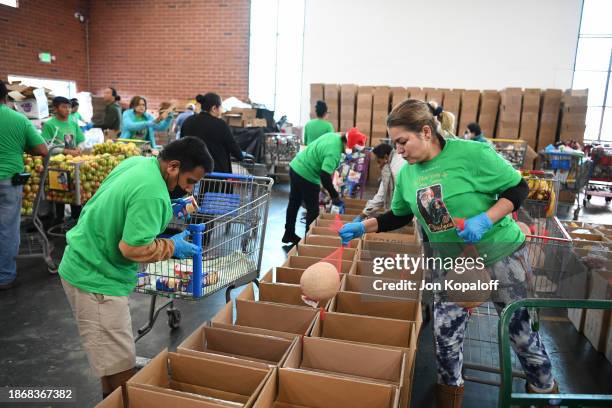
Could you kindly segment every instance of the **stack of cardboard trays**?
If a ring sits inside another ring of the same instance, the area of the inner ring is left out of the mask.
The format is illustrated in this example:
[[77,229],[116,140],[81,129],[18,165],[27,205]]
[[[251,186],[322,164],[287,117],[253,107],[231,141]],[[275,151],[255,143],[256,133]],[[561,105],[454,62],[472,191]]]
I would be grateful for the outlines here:
[[374,90],[372,120],[372,133],[370,142],[370,146],[376,146],[380,143],[380,139],[384,139],[387,138],[387,134],[386,129],[387,129],[386,122],[389,111],[390,98],[391,98],[390,88],[386,86],[379,86]]
[[[452,113],[455,117],[455,125],[453,131],[454,134],[457,134],[458,130],[458,124],[460,116],[459,116],[461,104],[461,96],[464,90],[458,89],[454,89],[452,90],[443,90],[444,110]],[[459,130],[463,132],[463,129]]]
[[468,123],[476,122],[478,115],[479,106],[480,102],[480,91],[476,90],[467,90],[462,92],[461,99],[461,114],[459,126],[458,131],[463,132],[467,127]]
[[343,84],[340,88],[341,97],[340,102],[340,124],[339,131],[343,132],[347,131],[355,126],[355,118],[357,95],[357,85],[349,84]]
[[371,138],[372,122],[373,92],[374,88],[370,86],[361,86],[358,88],[357,101],[357,105],[355,125],[361,132],[365,134],[368,140]]
[[315,108],[317,101],[324,101],[324,84],[311,84],[310,93],[310,119],[316,118],[316,113]]
[[586,127],[586,119],[588,95],[588,89],[582,90],[567,90],[563,96],[562,101],[563,108],[562,111],[560,135],[560,140],[565,141],[574,140],[580,143],[584,140],[584,135]]
[[518,139],[520,130],[521,113],[522,103],[522,88],[505,88],[501,93],[501,103],[497,127],[496,138],[511,139]]
[[519,138],[526,141],[533,151],[537,151],[538,147],[537,138],[539,118],[541,94],[541,89],[525,89],[523,93],[523,98],[520,129]]
[[335,84],[324,84],[324,99],[327,105],[328,111],[328,119],[332,124],[335,130],[338,131],[340,130],[339,124],[340,114],[340,105],[339,101],[340,95],[340,87]]
[[483,90],[481,97],[481,102],[478,120],[479,125],[481,126],[481,130],[485,137],[490,138],[494,138],[495,134],[495,123],[496,125],[500,101],[500,95],[498,91],[494,90]]
[[537,148],[538,151],[544,149],[547,145],[552,144],[556,141],[558,127],[560,108],[563,91],[558,89],[548,89],[543,92],[542,101],[542,106],[539,124]]

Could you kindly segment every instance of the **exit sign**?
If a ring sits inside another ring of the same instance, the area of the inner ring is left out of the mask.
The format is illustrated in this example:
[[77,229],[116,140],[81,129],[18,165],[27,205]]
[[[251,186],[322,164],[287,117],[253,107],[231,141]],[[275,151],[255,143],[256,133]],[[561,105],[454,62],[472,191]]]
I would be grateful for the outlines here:
[[38,54],[39,61],[45,63],[51,63],[54,58],[53,57],[51,54],[52,53],[43,52]]

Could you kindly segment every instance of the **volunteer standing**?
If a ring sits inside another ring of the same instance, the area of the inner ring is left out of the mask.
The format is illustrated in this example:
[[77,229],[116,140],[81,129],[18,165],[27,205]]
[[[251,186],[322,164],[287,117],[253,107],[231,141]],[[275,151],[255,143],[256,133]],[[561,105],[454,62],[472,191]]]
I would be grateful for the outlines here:
[[480,142],[486,143],[490,143],[488,139],[482,134],[481,128],[479,124],[474,122],[468,124],[464,135],[465,139]]
[[[399,153],[410,164],[403,167],[399,174],[390,212],[363,222],[346,224],[339,232],[344,242],[362,235],[366,232],[384,232],[405,225],[415,216],[423,226],[430,241],[441,254],[459,256],[466,243],[475,244],[476,252],[483,258],[491,279],[499,279],[501,289],[493,293],[493,300],[498,313],[507,303],[526,296],[525,279],[531,274],[524,234],[509,215],[521,205],[528,193],[528,187],[519,174],[487,144],[455,139],[445,140],[439,133],[439,122],[436,118],[442,112],[421,101],[406,100],[393,109],[387,120],[389,133]],[[463,360],[463,339],[470,311],[450,301],[452,293],[436,292],[434,296],[434,334],[438,367],[437,403],[439,408],[460,407],[463,394],[462,364]],[[551,371],[551,363],[538,333],[533,331],[528,310],[523,308],[515,313],[510,323],[510,339],[527,378],[527,391],[533,393],[553,393],[558,390]],[[465,218],[465,228],[459,232],[454,221],[458,218]],[[434,275],[443,277],[447,271],[435,271]],[[430,213],[429,208],[435,208],[435,214]]]
[[360,215],[355,218],[354,221],[360,221],[373,215],[382,210],[389,209],[395,186],[395,182],[399,173],[405,162],[401,156],[397,154],[391,145],[384,143],[377,146],[372,150],[372,154],[376,157],[376,163],[381,170],[381,180],[378,191],[372,199],[368,200],[365,207]]
[[31,123],[25,116],[7,107],[6,102],[8,91],[4,82],[0,80],[0,234],[0,290],[10,289],[14,286],[17,273],[15,257],[19,254],[20,236],[20,224],[22,200],[23,182],[16,175],[24,171],[23,153],[27,152],[31,154],[43,156],[47,155],[48,151],[44,140]]
[[118,103],[121,99],[114,87],[106,87],[103,92],[103,99],[106,105],[105,106],[103,119],[93,123],[93,127],[100,128],[104,130],[120,131],[121,127],[121,119],[122,117],[121,108]]
[[134,96],[130,103],[130,108],[123,113],[121,127],[122,130],[120,138],[137,139],[148,141],[153,149],[158,149],[155,139],[155,131],[166,131],[170,126],[173,119],[173,113],[168,111],[162,111],[155,119],[147,110],[147,103],[146,99],[140,96]]
[[285,232],[281,242],[288,244],[297,244],[301,238],[296,234],[295,229],[297,214],[303,201],[307,210],[306,219],[306,233],[309,227],[319,214],[319,193],[321,184],[329,192],[333,205],[343,205],[342,201],[332,182],[332,175],[339,165],[342,153],[346,147],[351,150],[365,146],[366,137],[355,128],[347,132],[346,136],[341,136],[336,133],[328,133],[318,138],[296,156],[290,163],[290,192],[286,215]]
[[103,397],[128,381],[135,371],[135,348],[128,302],[128,297],[136,285],[138,264],[160,261],[173,257],[181,259],[193,257],[201,249],[186,241],[190,233],[185,231],[168,239],[157,238],[166,228],[172,217],[171,199],[180,197],[192,191],[195,185],[212,167],[212,159],[204,144],[195,138],[185,138],[167,145],[157,158],[133,157],[125,160],[112,171],[84,207],[78,224],[67,233],[67,244],[59,269],[64,289],[76,319],[80,334],[92,369],[101,378]]
[[317,101],[315,107],[315,111],[317,118],[311,120],[304,126],[304,144],[308,145],[323,135],[334,131],[333,125],[327,120],[328,114],[328,109],[327,104],[323,101]]

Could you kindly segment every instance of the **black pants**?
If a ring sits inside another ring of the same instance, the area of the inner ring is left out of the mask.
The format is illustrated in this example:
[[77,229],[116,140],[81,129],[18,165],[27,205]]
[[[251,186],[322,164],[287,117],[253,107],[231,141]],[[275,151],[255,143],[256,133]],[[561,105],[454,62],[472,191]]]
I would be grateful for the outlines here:
[[[64,217],[64,213],[65,205],[64,203],[55,203],[55,220],[59,222],[63,221]],[[79,217],[83,206],[70,204],[71,210],[71,218],[74,220],[78,220]]]
[[303,202],[307,211],[306,218],[306,232],[308,232],[310,224],[319,216],[319,200],[320,186],[305,179],[290,169],[290,191],[289,200],[286,212],[286,218],[285,231],[289,233],[295,233],[295,227],[297,215],[300,207]]

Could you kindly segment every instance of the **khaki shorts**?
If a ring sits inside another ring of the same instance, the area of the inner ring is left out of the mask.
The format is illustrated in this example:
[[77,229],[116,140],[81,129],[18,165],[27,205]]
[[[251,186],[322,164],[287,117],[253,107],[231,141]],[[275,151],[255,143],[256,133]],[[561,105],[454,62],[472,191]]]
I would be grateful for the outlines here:
[[87,353],[90,366],[97,376],[102,377],[112,375],[135,367],[135,348],[130,313],[127,296],[111,296],[86,292],[73,286],[62,278],[61,281],[77,323],[84,348]]

